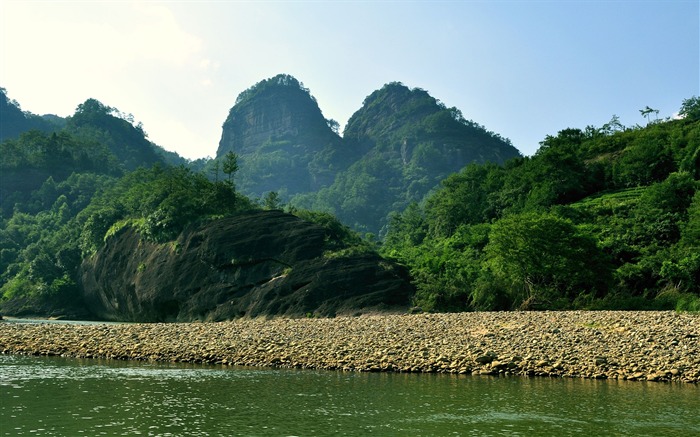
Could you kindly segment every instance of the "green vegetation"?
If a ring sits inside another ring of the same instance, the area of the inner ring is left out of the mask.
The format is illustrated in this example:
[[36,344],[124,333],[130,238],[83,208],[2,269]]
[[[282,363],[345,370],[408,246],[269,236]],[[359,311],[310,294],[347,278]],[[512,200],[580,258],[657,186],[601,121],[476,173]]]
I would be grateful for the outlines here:
[[402,210],[413,202],[419,202],[445,178],[469,163],[501,162],[520,155],[509,141],[473,122],[465,119],[457,108],[449,108],[420,88],[410,89],[397,81],[386,85],[366,98],[361,109],[352,116],[345,129],[343,139],[346,148],[356,151],[357,156],[347,169],[339,171],[331,184],[315,193],[296,196],[290,200],[291,204],[330,212],[355,229],[385,236],[389,212]]
[[[303,147],[304,136],[271,139],[255,147],[244,141],[244,157],[227,149],[219,158],[187,162],[170,156],[148,141],[142,127],[129,116],[89,98],[72,116],[45,129],[22,130],[38,120],[2,95],[6,111],[21,132],[0,142],[0,311],[15,314],[82,314],[80,264],[115,237],[132,229],[155,244],[168,244],[175,255],[182,250],[174,240],[188,226],[255,208],[286,209],[305,220],[321,224],[328,234],[325,256],[332,259],[378,251],[375,232],[382,236],[381,253],[410,267],[417,290],[413,303],[427,311],[584,308],[700,310],[700,99],[693,97],[682,102],[679,120],[650,120],[645,126],[623,127],[615,117],[601,128],[567,129],[544,139],[534,157],[517,157],[509,142],[441,104],[424,91],[393,83],[370,95],[346,127],[342,143],[335,143],[337,123],[318,117],[329,142]],[[265,81],[243,93],[226,123],[233,123],[242,109],[281,87],[318,106],[301,84],[285,75]],[[294,189],[281,185],[272,175],[282,170],[297,182]],[[241,194],[244,188],[266,180],[253,202]],[[362,238],[345,225],[369,232]],[[299,176],[295,171],[302,167],[310,171]],[[454,169],[455,161],[467,164]]]
[[190,224],[252,208],[252,202],[234,192],[235,154],[225,162],[228,181],[215,182],[183,166],[175,167],[165,165],[139,125],[133,125],[133,118],[91,99],[79,106],[74,116],[68,118],[64,128],[51,133],[31,130],[0,143],[2,182],[0,190],[0,310],[16,314],[83,314],[79,270],[83,259],[92,255],[111,237],[129,228],[136,228],[142,237],[160,243],[170,241]]
[[[182,250],[175,238],[188,226],[261,207],[236,191],[235,181],[239,170],[238,155],[228,151],[220,160],[201,160],[173,167],[165,162],[181,162],[165,155],[148,140],[141,126],[133,123],[133,118],[92,99],[78,106],[75,114],[67,119],[64,127],[53,132],[30,130],[0,143],[2,181],[0,191],[0,313],[42,315],[70,315],[74,317],[89,317],[83,305],[80,270],[83,260],[92,256],[113,238],[132,229],[138,232],[141,238],[159,244],[166,244],[175,255]],[[334,244],[347,243],[355,252],[375,249],[329,214],[295,210],[297,215],[320,224],[328,230],[328,253],[344,256]],[[275,209],[281,206],[277,192],[269,192],[263,199],[264,208]],[[138,273],[147,270],[149,265],[140,263]]]
[[388,84],[365,99],[362,107],[349,120],[342,138],[338,135],[339,123],[324,118],[315,99],[301,83],[289,75],[279,75],[262,81],[240,94],[225,123],[217,156],[220,161],[227,152],[233,151],[241,158],[237,186],[246,195],[259,199],[269,192],[276,192],[281,202],[300,208],[329,212],[358,231],[384,235],[388,212],[404,209],[412,201],[419,201],[444,178],[471,162],[500,162],[520,155],[509,141],[471,121],[465,120],[458,109],[447,107],[420,88],[411,89],[398,82]]
[[37,130],[48,133],[61,129],[66,121],[54,115],[49,115],[39,116],[22,110],[18,102],[14,100],[10,100],[5,89],[0,87],[0,118],[2,121],[2,130],[0,130],[0,142],[10,139],[16,138],[22,133],[31,130]]
[[678,120],[650,121],[646,127],[623,128],[616,117],[601,128],[567,129],[545,139],[535,156],[513,159],[502,165],[470,165],[443,181],[440,188],[420,204],[414,203],[392,216],[382,252],[410,266],[418,291],[414,303],[428,310],[556,309],[578,308],[601,309],[672,309],[697,311],[700,306],[700,120],[700,101],[695,97],[684,101],[680,113],[686,117]]

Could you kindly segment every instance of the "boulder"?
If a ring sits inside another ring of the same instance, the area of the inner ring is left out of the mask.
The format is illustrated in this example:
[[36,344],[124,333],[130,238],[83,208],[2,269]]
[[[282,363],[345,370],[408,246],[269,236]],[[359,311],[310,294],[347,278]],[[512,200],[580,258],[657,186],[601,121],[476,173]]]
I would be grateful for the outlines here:
[[134,228],[126,228],[108,239],[103,247],[81,266],[81,284],[88,307],[99,319],[147,322],[155,321],[215,321],[246,317],[269,316],[330,316],[363,312],[407,310],[412,288],[405,267],[389,262],[370,250],[343,256],[343,242],[327,228],[279,211],[253,211],[187,228],[174,242],[159,244],[145,241]]

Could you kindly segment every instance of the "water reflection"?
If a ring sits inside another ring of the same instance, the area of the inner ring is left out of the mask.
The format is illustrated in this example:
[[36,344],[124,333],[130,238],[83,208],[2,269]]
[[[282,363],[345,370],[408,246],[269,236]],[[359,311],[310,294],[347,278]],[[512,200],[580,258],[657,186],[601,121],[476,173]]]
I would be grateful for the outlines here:
[[334,372],[233,368],[210,366],[7,356],[0,356],[0,435],[225,435],[229,436],[340,435],[424,436],[445,435],[465,436],[480,435],[506,436],[621,435],[625,436],[700,435],[699,403],[700,389],[692,385],[564,379],[499,378],[438,375],[338,373]]

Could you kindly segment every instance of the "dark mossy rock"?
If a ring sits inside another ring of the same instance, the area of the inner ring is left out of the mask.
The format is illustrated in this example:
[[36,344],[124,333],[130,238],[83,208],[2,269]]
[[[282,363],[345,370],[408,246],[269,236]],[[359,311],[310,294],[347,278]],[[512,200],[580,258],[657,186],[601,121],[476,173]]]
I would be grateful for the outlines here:
[[104,247],[82,265],[82,284],[87,304],[97,317],[109,320],[136,321],[186,321],[197,320],[214,321],[245,317],[270,316],[331,316],[364,312],[406,310],[412,290],[406,269],[383,259],[375,253],[366,251],[353,255],[329,255],[329,248],[338,252],[344,245],[326,228],[279,211],[257,211],[215,221],[185,230],[176,241],[165,244],[156,244],[145,241],[134,229],[128,228],[108,239]]

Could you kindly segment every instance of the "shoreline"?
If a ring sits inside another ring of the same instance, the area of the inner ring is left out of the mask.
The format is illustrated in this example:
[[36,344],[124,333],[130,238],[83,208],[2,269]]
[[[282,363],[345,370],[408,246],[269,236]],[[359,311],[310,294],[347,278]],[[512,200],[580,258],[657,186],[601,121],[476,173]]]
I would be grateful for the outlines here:
[[202,363],[264,367],[282,367],[350,371],[440,373],[590,378],[647,381],[674,381],[697,384],[700,380],[700,314],[688,314],[669,311],[545,311],[541,312],[492,312],[386,315],[373,315],[319,319],[242,319],[226,322],[91,324],[0,322],[0,353],[152,361]]

